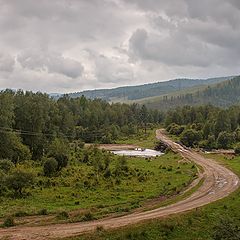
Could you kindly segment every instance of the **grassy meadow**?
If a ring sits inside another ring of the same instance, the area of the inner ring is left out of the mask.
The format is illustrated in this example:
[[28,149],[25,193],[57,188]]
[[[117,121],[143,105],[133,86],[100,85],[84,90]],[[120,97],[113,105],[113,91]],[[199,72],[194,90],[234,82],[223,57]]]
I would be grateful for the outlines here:
[[[12,196],[10,193],[0,197],[0,217],[13,216],[50,215],[56,216],[64,212],[67,217],[63,220],[72,222],[96,219],[111,214],[123,214],[131,211],[144,205],[146,201],[161,196],[163,197],[163,201],[170,197],[175,195],[185,189],[188,185],[196,177],[197,169],[193,163],[181,161],[181,156],[170,151],[170,152],[156,158],[146,159],[139,157],[120,157],[105,151],[90,149],[80,149],[78,152],[71,150],[71,157],[68,166],[60,171],[57,175],[50,177],[44,176],[41,162],[35,162],[30,161],[21,163],[17,167],[22,168],[36,175],[34,187],[26,189],[24,196],[20,198]],[[144,134],[120,141],[123,143],[134,143],[143,147],[153,147],[155,142],[155,130],[151,130],[146,136]],[[100,162],[103,166],[107,158],[108,164],[108,171],[101,170]],[[88,150],[88,162],[83,161]],[[120,168],[125,168],[120,173],[116,170]],[[58,219],[52,219],[51,222],[58,222]]]
[[[165,219],[148,221],[135,225],[120,229],[110,231],[106,231],[103,229],[99,229],[94,233],[89,235],[72,238],[68,238],[68,240],[88,240],[92,239],[107,240],[123,240],[127,239],[142,240],[185,240],[201,240],[224,239],[224,240],[231,239],[239,239],[237,233],[239,234],[240,218],[240,189],[227,197],[216,202],[190,212],[170,217]],[[240,176],[240,156],[232,158],[231,156],[227,156],[214,154],[207,154],[207,157],[213,158],[231,169]],[[214,237],[219,230],[221,225],[221,238],[217,237]],[[228,237],[224,236],[229,233]],[[234,229],[235,233],[232,233]]]

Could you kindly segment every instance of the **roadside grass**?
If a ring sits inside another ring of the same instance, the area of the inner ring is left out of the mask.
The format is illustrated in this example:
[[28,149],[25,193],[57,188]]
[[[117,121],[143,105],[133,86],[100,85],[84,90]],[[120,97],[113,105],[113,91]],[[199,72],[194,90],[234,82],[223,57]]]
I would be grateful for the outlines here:
[[[192,181],[196,175],[197,169],[192,167],[193,163],[182,162],[179,154],[170,152],[154,159],[132,158],[127,158],[127,162],[130,169],[134,169],[136,176],[126,176],[118,181],[117,179],[105,179],[101,178],[97,184],[85,187],[86,181],[93,183],[93,178],[89,179],[88,174],[92,173],[92,167],[74,160],[72,160],[68,167],[62,170],[61,175],[53,178],[49,178],[43,177],[40,173],[42,169],[37,166],[33,168],[38,174],[35,186],[31,189],[28,189],[29,195],[24,198],[15,199],[4,197],[0,197],[0,216],[5,217],[10,215],[19,216],[57,214],[64,212],[71,213],[68,218],[62,220],[71,222],[78,221],[84,221],[88,219],[86,215],[92,214],[91,219],[99,218],[111,214],[116,213],[123,214],[141,206],[146,200],[161,196],[169,196],[174,195],[186,187],[188,183]],[[113,168],[117,163],[118,157],[114,155],[112,165]],[[59,222],[59,219],[52,219],[53,222]],[[48,224],[44,220],[42,224]]]
[[[140,239],[149,240],[213,240],[212,236],[215,230],[214,227],[219,223],[221,219],[232,219],[240,227],[240,188],[228,197],[192,211],[185,213],[176,215],[168,218],[157,220],[148,221],[138,224],[119,229],[107,231],[103,229],[100,231],[96,230],[94,233],[73,238],[66,238],[69,240],[90,240],[95,239],[104,240],[123,240],[127,239],[142,240]],[[233,158],[216,154],[207,154],[207,158],[212,158],[218,161],[234,171],[240,177],[240,157],[235,157]]]

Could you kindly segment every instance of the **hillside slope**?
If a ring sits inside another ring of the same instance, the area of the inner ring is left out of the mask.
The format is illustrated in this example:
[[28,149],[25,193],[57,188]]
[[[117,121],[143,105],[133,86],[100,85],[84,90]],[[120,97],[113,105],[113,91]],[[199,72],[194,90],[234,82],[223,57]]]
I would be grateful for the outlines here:
[[148,100],[143,101],[140,103],[144,104],[150,108],[166,110],[172,108],[179,106],[188,105],[195,105],[210,104],[221,107],[227,107],[236,104],[240,104],[240,76],[239,76],[229,80],[216,84],[210,85],[200,90],[194,91],[190,93],[171,95],[166,95],[159,99],[159,98]]
[[178,79],[161,82],[147,84],[136,86],[132,86],[122,87],[111,89],[107,89],[91,90],[73,93],[70,93],[69,96],[75,98],[83,95],[88,98],[92,99],[96,98],[100,98],[108,101],[112,101],[116,102],[119,101],[138,100],[144,98],[163,95],[190,88],[197,86],[204,86],[222,82],[222,81],[233,78],[229,76],[230,77],[224,77],[204,79]]

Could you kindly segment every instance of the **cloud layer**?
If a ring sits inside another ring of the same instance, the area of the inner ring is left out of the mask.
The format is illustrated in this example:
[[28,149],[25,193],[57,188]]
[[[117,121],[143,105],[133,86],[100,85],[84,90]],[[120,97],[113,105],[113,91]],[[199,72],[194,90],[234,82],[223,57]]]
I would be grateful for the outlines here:
[[10,1],[0,0],[0,88],[20,88],[37,91],[56,92],[69,92],[95,88],[107,88],[124,85],[131,85],[164,80],[179,77],[207,77],[239,74],[240,54],[240,4],[238,0],[209,0],[175,0],[171,1],[159,0],[53,0],[43,0],[37,4],[31,0],[14,0]]

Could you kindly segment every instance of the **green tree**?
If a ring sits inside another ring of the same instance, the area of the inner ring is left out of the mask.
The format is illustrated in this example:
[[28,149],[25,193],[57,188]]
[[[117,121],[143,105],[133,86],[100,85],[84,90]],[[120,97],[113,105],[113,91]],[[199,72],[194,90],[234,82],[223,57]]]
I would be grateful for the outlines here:
[[6,191],[6,180],[5,182],[6,176],[6,172],[5,174],[4,170],[0,169],[0,194],[3,196]]
[[177,135],[179,135],[184,131],[185,127],[183,126],[181,126],[177,124],[173,123],[174,124],[169,125],[167,129],[167,131],[171,134],[179,136]]
[[4,159],[8,159],[12,160],[15,164],[21,161],[26,160],[30,160],[31,158],[31,156],[29,148],[21,142],[21,140],[15,133],[11,132],[6,132],[0,135],[0,158]]
[[140,112],[140,120],[142,125],[143,125],[145,133],[146,134],[147,125],[148,119],[149,116],[148,111],[145,105],[142,105]]
[[49,133],[46,130],[47,123],[49,122],[49,117],[51,102],[47,94],[37,93],[33,93],[29,91],[25,93],[22,91],[18,91],[15,96],[14,100],[15,106],[15,125],[14,123],[15,128],[20,130],[25,133],[20,134],[24,144],[28,146],[32,154],[33,159],[40,159],[43,155],[44,149],[46,144],[47,144],[45,135],[44,134],[45,132]]
[[186,131],[185,129],[181,135],[180,140],[185,146],[192,147],[198,144],[198,142],[202,139],[202,135],[200,131],[198,131],[191,129],[186,129]]
[[55,158],[58,163],[58,171],[62,169],[62,168],[67,166],[69,158],[69,145],[67,141],[63,139],[57,138],[55,138],[52,142],[50,146],[49,147],[48,152],[48,156],[51,157]]
[[219,112],[216,120],[215,127],[215,134],[216,138],[218,136],[220,132],[226,131],[230,131],[231,129],[231,124],[229,116],[230,115],[226,112],[228,111],[223,110]]
[[220,132],[217,139],[217,143],[219,148],[226,149],[230,148],[234,141],[234,135],[231,133],[229,133],[225,131],[221,132]]

